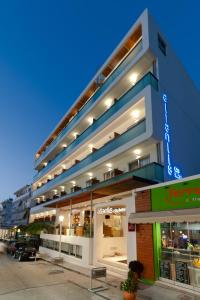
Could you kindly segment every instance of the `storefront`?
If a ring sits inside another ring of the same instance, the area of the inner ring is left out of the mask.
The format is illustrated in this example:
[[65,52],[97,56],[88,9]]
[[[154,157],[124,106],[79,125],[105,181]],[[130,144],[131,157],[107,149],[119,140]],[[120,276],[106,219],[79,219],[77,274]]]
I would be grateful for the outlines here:
[[[106,266],[114,272],[120,270],[120,272],[126,274],[128,267],[128,262],[136,258],[135,244],[130,243],[129,241],[135,240],[136,233],[132,230],[128,232],[128,217],[131,211],[133,211],[133,197],[131,192],[128,192],[119,194],[116,201],[112,196],[94,200],[91,208],[90,202],[72,204],[61,208],[57,210],[56,223],[56,230],[55,234],[41,234],[42,243],[41,252],[47,253],[51,256],[58,256],[60,235],[60,227],[61,229],[61,255],[65,261],[85,266],[93,265],[98,266]],[[59,215],[64,217],[61,228],[59,222]]]
[[115,201],[108,203],[102,203],[98,204],[95,208],[94,245],[94,265],[102,264],[118,268],[127,269],[127,262],[128,246],[127,242],[128,230],[128,222],[127,218],[129,210],[129,201],[131,204],[131,197],[126,197],[121,200]]
[[[174,184],[163,184],[158,187],[152,187],[148,192],[149,197],[144,189],[137,192],[136,201],[136,213],[131,214],[129,218],[129,222],[134,222],[139,229],[142,223],[143,228],[147,227],[152,229],[152,242],[149,241],[153,249],[153,259],[154,279],[158,279],[174,285],[192,289],[200,292],[200,178],[193,179],[187,178]],[[142,195],[147,197],[143,200],[150,203],[147,210],[137,211],[137,196],[142,200]],[[137,240],[140,244],[141,237],[138,233]],[[146,266],[148,262],[144,260]]]

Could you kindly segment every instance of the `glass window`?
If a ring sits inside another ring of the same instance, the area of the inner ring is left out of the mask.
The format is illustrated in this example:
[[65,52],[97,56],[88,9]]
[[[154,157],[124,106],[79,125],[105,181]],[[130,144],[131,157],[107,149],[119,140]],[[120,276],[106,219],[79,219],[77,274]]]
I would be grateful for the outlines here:
[[129,171],[131,171],[144,166],[150,163],[150,155],[149,155],[139,158],[136,160],[130,163],[129,164]]
[[196,288],[200,288],[200,223],[196,222],[187,222],[177,223],[163,223],[160,225],[161,233],[161,240],[160,263],[160,277],[172,280],[176,282],[176,284],[185,284],[193,286]]

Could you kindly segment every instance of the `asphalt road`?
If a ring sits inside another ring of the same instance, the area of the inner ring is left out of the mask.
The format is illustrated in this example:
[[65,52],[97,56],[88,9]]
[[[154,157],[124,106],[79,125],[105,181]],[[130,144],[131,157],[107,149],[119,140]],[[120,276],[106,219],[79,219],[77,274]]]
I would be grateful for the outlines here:
[[11,257],[6,255],[0,255],[0,300],[46,300],[44,299],[53,300],[75,300],[79,299],[84,300],[102,300],[102,297],[88,291],[89,285],[89,278],[83,276],[71,271],[65,270],[59,267],[43,261],[33,262],[32,261],[26,262],[19,262]]

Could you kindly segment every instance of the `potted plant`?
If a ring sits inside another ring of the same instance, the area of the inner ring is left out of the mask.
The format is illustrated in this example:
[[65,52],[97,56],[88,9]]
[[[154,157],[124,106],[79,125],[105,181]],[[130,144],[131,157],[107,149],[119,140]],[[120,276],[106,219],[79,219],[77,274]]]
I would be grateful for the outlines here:
[[136,298],[136,294],[138,287],[138,279],[135,273],[131,270],[129,270],[127,279],[123,282],[121,282],[121,286],[120,287],[123,292],[123,299],[126,300],[135,300]]
[[121,282],[121,284],[120,288],[123,292],[123,296],[124,300],[135,300],[136,298],[136,294],[138,287],[138,281],[144,269],[144,267],[142,263],[138,261],[131,261],[129,264],[129,269],[127,279],[123,282]]

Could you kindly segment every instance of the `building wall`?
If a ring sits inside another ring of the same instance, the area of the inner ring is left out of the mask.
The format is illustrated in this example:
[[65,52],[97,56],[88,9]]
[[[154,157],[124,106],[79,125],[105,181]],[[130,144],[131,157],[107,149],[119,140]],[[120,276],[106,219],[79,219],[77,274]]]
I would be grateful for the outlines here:
[[[154,261],[154,256],[153,235],[153,225],[151,224],[137,224],[136,227],[136,233],[137,255],[137,259],[143,263],[144,267],[144,275],[143,273],[144,278],[150,280],[154,280],[155,278]],[[136,212],[144,212],[151,211],[151,203],[150,190],[147,190],[142,192],[138,192],[136,195],[135,202]]]
[[[164,136],[164,107],[162,97],[164,92],[168,97],[168,117],[170,128],[171,142],[170,140],[171,150],[172,162],[180,168],[182,173],[183,177],[193,175],[199,173],[200,163],[198,158],[200,145],[199,135],[200,125],[199,119],[200,101],[200,95],[199,91],[170,46],[166,38],[161,32],[151,16],[149,15],[148,23],[149,33],[150,49],[157,59],[157,67],[159,82],[159,90],[160,94],[153,93],[152,109],[154,116],[153,120],[154,136],[158,139],[162,140]],[[166,57],[158,47],[158,32],[167,44],[166,50],[167,52]],[[165,167],[165,180],[175,179],[168,176]],[[165,162],[167,161],[166,152],[166,148],[164,144]]]

